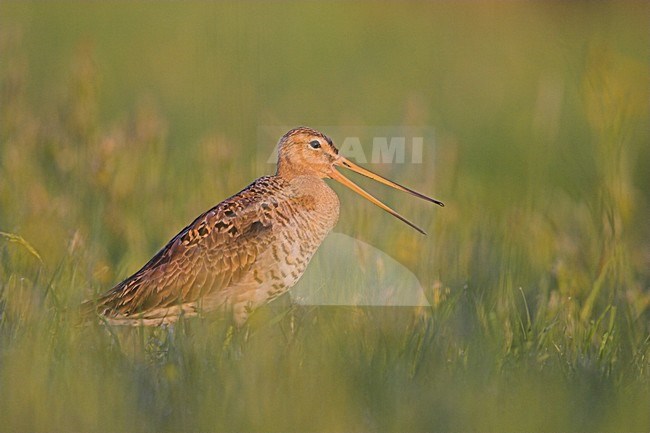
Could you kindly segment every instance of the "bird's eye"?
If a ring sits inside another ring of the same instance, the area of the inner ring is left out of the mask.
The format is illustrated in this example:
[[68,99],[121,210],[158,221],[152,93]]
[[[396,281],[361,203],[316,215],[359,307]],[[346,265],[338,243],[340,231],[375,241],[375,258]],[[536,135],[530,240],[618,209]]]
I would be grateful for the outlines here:
[[314,140],[309,143],[312,149],[317,149],[321,147],[321,143],[317,140]]

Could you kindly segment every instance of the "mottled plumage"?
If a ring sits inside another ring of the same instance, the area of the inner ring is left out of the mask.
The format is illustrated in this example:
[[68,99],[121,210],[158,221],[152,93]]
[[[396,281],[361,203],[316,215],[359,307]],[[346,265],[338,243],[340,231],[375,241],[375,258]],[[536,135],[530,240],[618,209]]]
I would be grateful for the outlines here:
[[277,175],[259,178],[246,188],[201,215],[185,228],[137,272],[94,301],[84,303],[86,314],[100,314],[108,323],[131,325],[157,325],[174,322],[180,315],[191,316],[218,309],[232,311],[236,323],[243,324],[252,310],[284,293],[297,282],[320,244],[339,219],[339,199],[322,178],[335,178],[414,227],[411,223],[352,183],[335,170],[334,165],[343,166],[397,188],[442,205],[438,202],[360,168],[341,156],[328,137],[313,129],[302,127],[291,130],[280,139]]

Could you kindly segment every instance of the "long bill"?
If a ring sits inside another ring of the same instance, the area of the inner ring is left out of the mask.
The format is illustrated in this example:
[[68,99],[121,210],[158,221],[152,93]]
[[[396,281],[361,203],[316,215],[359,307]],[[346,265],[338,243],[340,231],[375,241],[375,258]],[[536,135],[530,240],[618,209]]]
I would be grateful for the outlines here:
[[[396,189],[413,195],[417,197],[434,203],[440,206],[445,206],[442,202],[429,197],[401,185],[384,178],[355,164],[340,155],[334,165],[342,166],[362,175]],[[422,234],[427,233],[388,206],[345,177],[335,169],[329,174],[333,179],[354,191],[374,204],[407,224]]]

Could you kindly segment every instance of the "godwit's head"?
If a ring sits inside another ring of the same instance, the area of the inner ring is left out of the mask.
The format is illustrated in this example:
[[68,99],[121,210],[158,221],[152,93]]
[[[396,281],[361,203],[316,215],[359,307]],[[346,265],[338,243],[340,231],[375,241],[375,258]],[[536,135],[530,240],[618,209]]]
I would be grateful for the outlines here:
[[302,175],[314,176],[321,178],[331,178],[341,183],[420,232],[425,232],[402,216],[348,179],[336,170],[336,166],[344,167],[379,182],[401,191],[407,192],[419,198],[444,206],[442,202],[429,197],[389,180],[384,178],[353,163],[340,154],[330,138],[324,134],[314,129],[306,127],[298,127],[287,132],[280,140],[278,146],[278,160],[277,175],[286,178],[291,178]]
[[278,163],[277,174],[283,177],[289,178],[301,175],[310,175],[322,178],[328,177],[333,165],[338,157],[338,150],[333,144],[331,139],[324,134],[314,129],[306,127],[299,127],[291,130],[282,136],[278,144]]

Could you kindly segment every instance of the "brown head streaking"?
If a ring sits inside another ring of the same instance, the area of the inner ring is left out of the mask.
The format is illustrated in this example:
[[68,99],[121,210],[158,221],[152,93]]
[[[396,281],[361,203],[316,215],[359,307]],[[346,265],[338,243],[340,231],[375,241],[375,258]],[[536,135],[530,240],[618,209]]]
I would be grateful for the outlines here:
[[299,127],[289,131],[280,140],[278,147],[278,167],[275,175],[260,178],[238,193],[220,203],[197,218],[177,235],[137,272],[95,300],[84,302],[83,307],[87,315],[101,315],[108,323],[130,325],[158,325],[175,322],[181,315],[192,316],[215,310],[230,310],[237,324],[243,324],[255,308],[276,298],[296,284],[318,247],[337,222],[339,213],[339,198],[322,179],[333,178],[422,233],[423,231],[338,172],[336,166],[344,167],[392,187],[443,206],[442,202],[430,198],[362,168],[343,157],[327,136],[311,128]]

